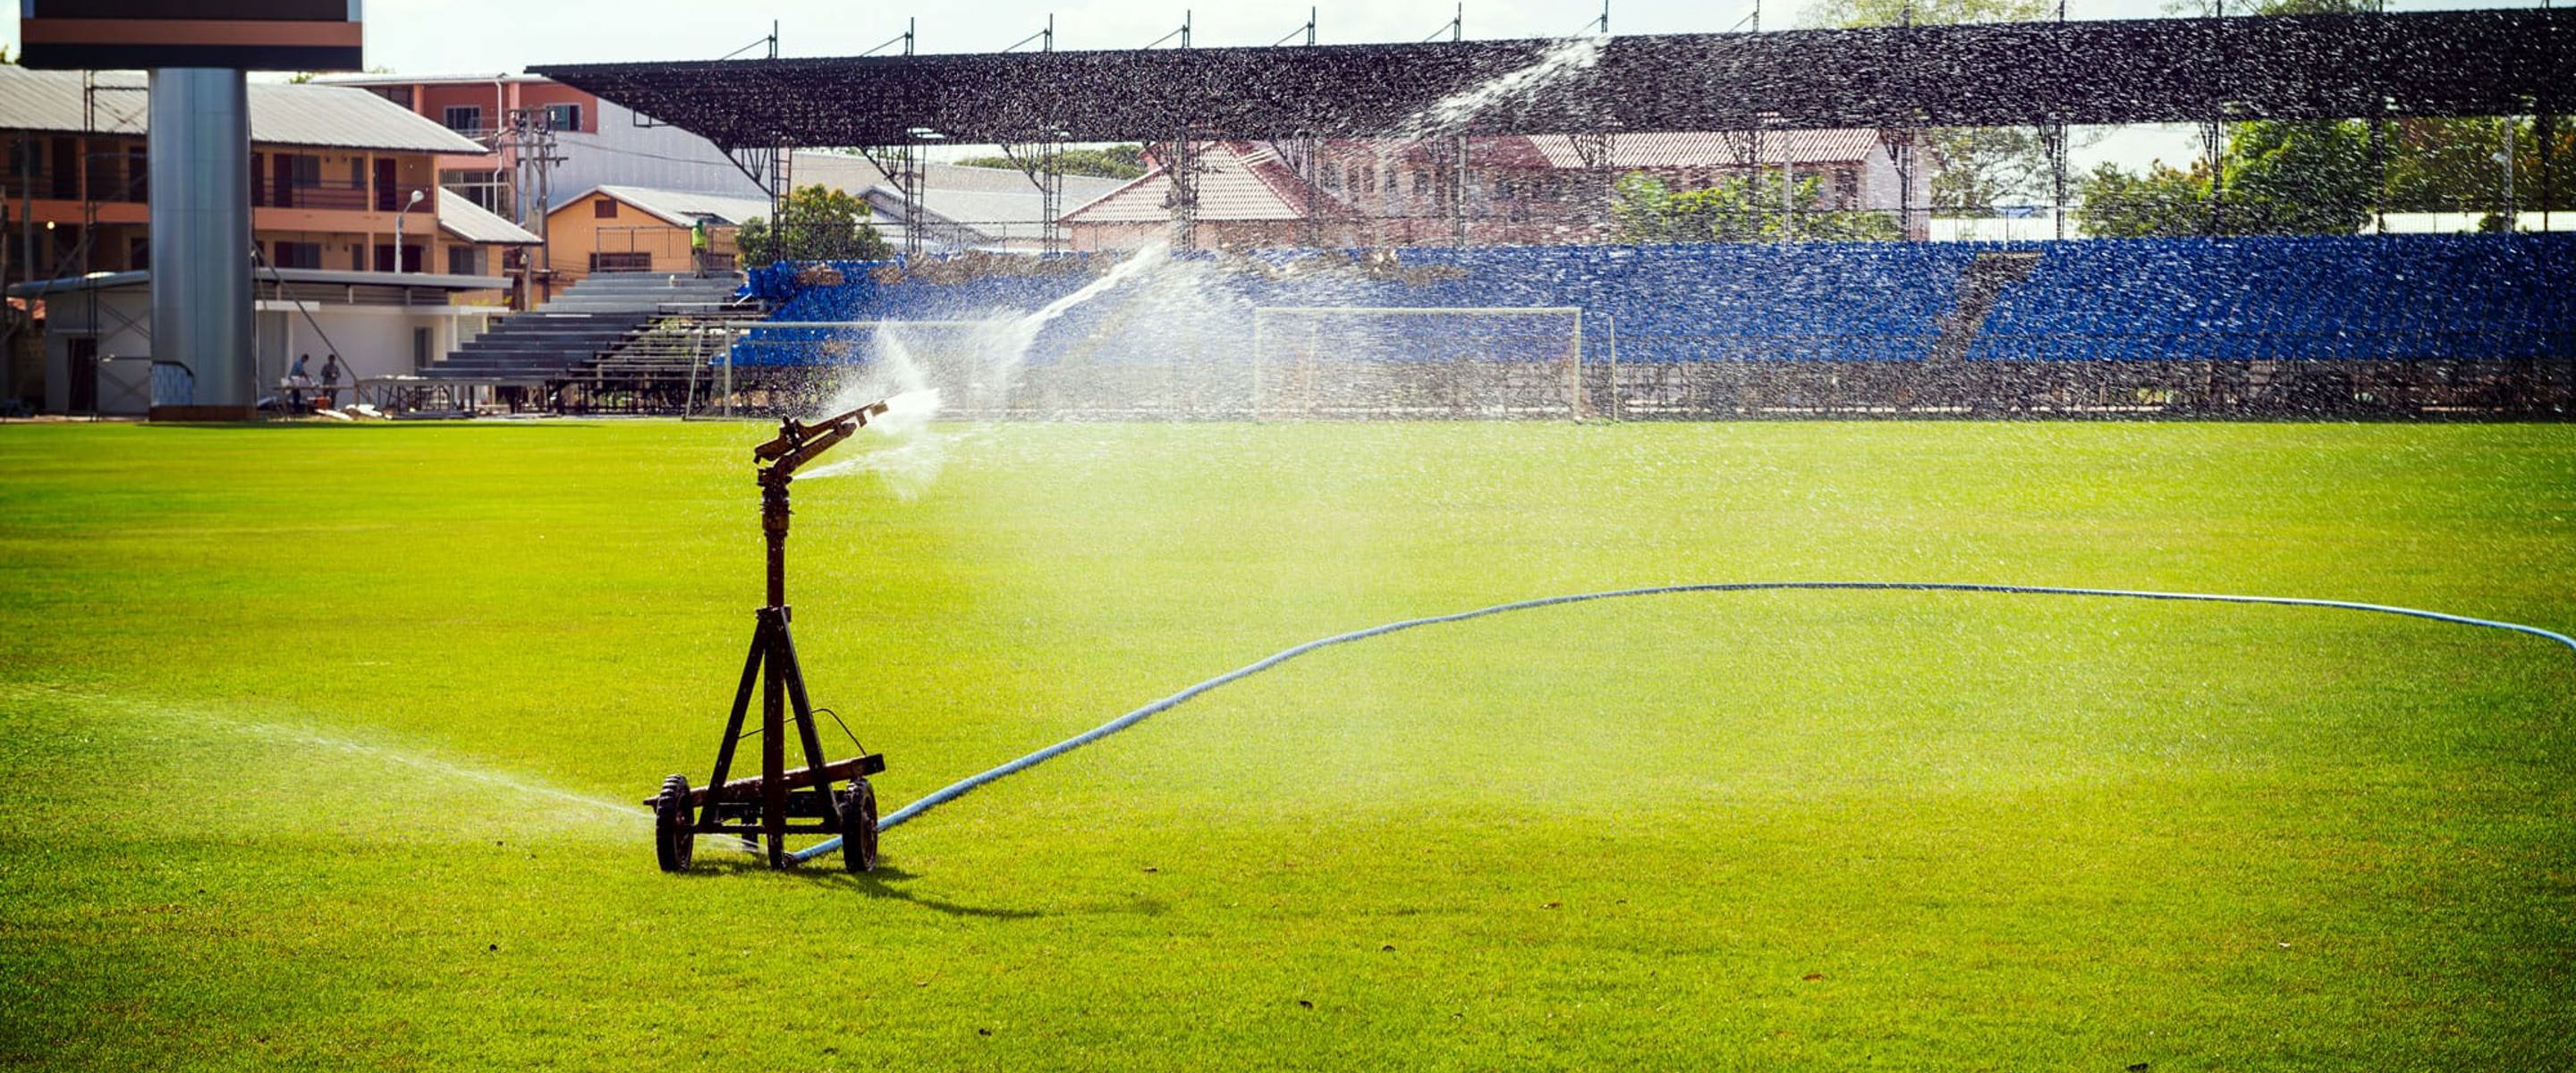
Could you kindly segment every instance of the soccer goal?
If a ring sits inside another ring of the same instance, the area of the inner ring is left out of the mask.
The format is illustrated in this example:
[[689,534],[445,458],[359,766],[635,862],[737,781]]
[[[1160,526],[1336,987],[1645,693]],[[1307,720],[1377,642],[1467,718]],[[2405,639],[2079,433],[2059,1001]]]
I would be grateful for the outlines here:
[[1586,401],[1584,366],[1584,312],[1578,307],[1344,307],[1256,307],[1252,325],[1251,413],[1257,419],[1338,418],[1585,418],[1593,415]]

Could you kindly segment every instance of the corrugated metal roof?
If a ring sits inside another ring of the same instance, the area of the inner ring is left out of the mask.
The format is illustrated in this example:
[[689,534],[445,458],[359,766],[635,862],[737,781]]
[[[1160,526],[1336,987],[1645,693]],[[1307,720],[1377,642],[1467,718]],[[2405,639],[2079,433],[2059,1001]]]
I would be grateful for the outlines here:
[[[480,154],[487,148],[367,91],[351,87],[304,84],[251,83],[248,90],[253,143],[267,145]],[[134,72],[101,72],[96,125],[84,123],[82,72],[42,71],[0,64],[0,130],[139,135],[147,132],[148,97],[143,76]]]
[[689,227],[702,220],[719,225],[739,225],[752,218],[767,218],[772,208],[765,199],[656,189],[608,184],[603,184],[566,201],[567,207],[592,193],[602,194],[626,203],[678,226]]
[[543,245],[544,239],[484,209],[467,198],[443,187],[439,192],[438,219],[442,230],[467,242],[482,244],[525,245]]

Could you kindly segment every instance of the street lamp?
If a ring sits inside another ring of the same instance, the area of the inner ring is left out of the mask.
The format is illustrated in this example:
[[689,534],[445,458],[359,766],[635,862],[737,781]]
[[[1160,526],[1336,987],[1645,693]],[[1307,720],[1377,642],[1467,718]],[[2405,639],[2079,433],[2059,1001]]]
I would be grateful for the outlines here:
[[424,200],[425,195],[423,191],[414,189],[405,204],[398,210],[395,225],[394,262],[393,271],[398,274],[403,271],[404,253],[404,216],[412,208]]

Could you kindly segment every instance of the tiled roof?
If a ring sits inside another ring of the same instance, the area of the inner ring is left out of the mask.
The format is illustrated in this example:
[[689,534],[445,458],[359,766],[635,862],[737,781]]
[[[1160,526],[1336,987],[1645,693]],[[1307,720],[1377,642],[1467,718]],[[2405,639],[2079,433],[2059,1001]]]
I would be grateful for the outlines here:
[[[1610,138],[1608,168],[1637,169],[1739,166],[1746,163],[1779,162],[1785,153],[1794,163],[1807,164],[1854,162],[1867,158],[1878,146],[1879,132],[1868,128],[1743,132],[1622,133]],[[1586,166],[1571,136],[1543,135],[1526,138],[1550,168],[1580,168]]]
[[[263,145],[483,154],[489,149],[374,94],[356,87],[254,82],[247,87],[253,142]],[[95,124],[84,122],[82,72],[35,70],[0,64],[0,130],[139,135],[147,132],[148,100],[143,76],[132,72],[99,73]]]
[[591,193],[598,193],[626,203],[677,226],[690,227],[703,219],[712,224],[739,225],[750,219],[767,217],[772,209],[765,199],[655,189],[620,185],[602,184],[565,202],[566,207]]
[[[1341,203],[1311,189],[1268,142],[1227,141],[1202,144],[1197,149],[1198,220],[1206,221],[1294,221],[1306,219],[1310,211],[1325,214],[1349,212]],[[1171,175],[1159,162],[1152,170],[1112,193],[1065,215],[1065,222],[1104,223],[1160,222],[1170,219]]]
[[[790,179],[797,186],[820,184],[857,195],[873,186],[892,185],[886,175],[866,158],[857,154],[816,150],[798,150],[794,154]],[[924,190],[998,194],[1037,193],[1037,189],[1024,172],[1014,169],[976,167],[934,162],[923,165]],[[1073,206],[1086,203],[1124,186],[1124,180],[1072,175],[1062,177],[1064,202]]]

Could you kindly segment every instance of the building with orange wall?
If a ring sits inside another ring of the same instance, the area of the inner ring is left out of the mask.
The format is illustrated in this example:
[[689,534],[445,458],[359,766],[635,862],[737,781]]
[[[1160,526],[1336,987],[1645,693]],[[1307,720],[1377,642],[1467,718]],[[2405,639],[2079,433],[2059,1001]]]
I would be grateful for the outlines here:
[[[253,229],[262,377],[284,369],[282,343],[300,331],[329,336],[353,371],[404,369],[422,348],[441,352],[478,330],[486,310],[497,309],[508,286],[492,269],[536,236],[439,196],[437,159],[481,150],[474,142],[362,91],[313,85],[255,84],[251,88]],[[5,277],[14,305],[29,313],[44,307],[47,339],[42,373],[11,367],[7,395],[59,411],[94,396],[95,361],[148,357],[149,190],[144,79],[135,74],[38,71],[0,65],[0,201],[5,201]]]
[[743,223],[770,214],[767,200],[611,185],[586,191],[550,212],[546,232],[558,277],[566,282],[601,272],[695,273],[701,267],[693,255],[693,232],[703,225],[708,235],[710,269],[733,272],[736,234]]

